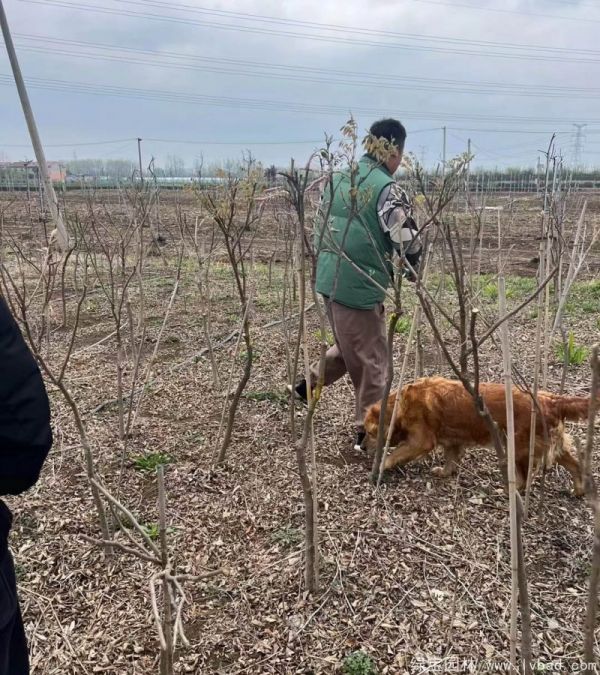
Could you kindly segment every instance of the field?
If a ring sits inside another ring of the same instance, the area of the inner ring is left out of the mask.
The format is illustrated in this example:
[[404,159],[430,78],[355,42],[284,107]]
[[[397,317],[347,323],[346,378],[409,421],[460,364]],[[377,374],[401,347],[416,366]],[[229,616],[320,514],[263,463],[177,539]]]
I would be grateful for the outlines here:
[[[84,262],[73,255],[66,269],[62,294],[59,276],[50,299],[40,348],[51,367],[58,370],[75,337],[64,381],[78,406],[102,483],[127,506],[153,542],[158,539],[156,464],[165,463],[169,550],[179,573],[217,572],[207,580],[185,582],[184,631],[191,645],[178,647],[175,673],[420,673],[451,670],[455,660],[469,660],[478,673],[507,661],[510,612],[510,556],[508,506],[492,451],[471,451],[456,478],[438,481],[429,472],[439,456],[390,473],[378,491],[369,482],[370,459],[350,450],[353,392],[345,378],[324,391],[314,419],[317,464],[321,582],[317,595],[306,594],[303,576],[304,511],[286,392],[290,346],[298,330],[298,298],[291,297],[288,265],[290,209],[283,199],[273,199],[244,236],[253,245],[246,271],[254,292],[250,331],[255,355],[251,376],[239,403],[225,464],[215,467],[224,409],[245,365],[245,345],[238,337],[242,315],[232,270],[221,247],[210,264],[211,337],[220,381],[215,385],[207,344],[192,233],[210,250],[211,224],[193,193],[166,191],[147,217],[162,237],[157,251],[147,246],[139,278],[132,263],[135,239],[124,250],[122,263],[133,274],[129,294],[133,317],[138,317],[142,287],[145,329],[137,378],[145,387],[135,393],[129,438],[119,439],[118,368],[127,393],[135,375],[136,334],[123,311],[123,355],[119,355],[113,314],[105,291],[111,269],[95,235],[118,238],[138,205],[121,192],[84,193],[73,191],[62,198],[69,223],[97,223],[86,249],[96,259],[85,275],[88,290],[80,304]],[[12,540],[34,672],[46,675],[158,673],[158,637],[148,587],[156,566],[118,549],[111,554],[85,537],[99,539],[98,518],[87,479],[80,436],[63,395],[49,383],[56,441],[38,486],[10,502],[15,518]],[[587,502],[573,497],[569,475],[555,467],[534,484],[531,513],[524,527],[535,659],[540,665],[559,661],[568,669],[580,663],[592,541],[592,516]],[[461,201],[447,212],[462,233],[464,263],[472,275],[478,307],[490,322],[497,316],[498,228],[510,310],[534,292],[540,239],[541,195],[489,195],[479,256],[469,258],[469,218]],[[564,325],[580,355],[567,367],[565,391],[589,393],[589,351],[600,333],[600,248],[595,244],[568,298]],[[21,194],[0,193],[4,264],[27,288],[38,305],[33,268],[22,261],[43,259],[44,236],[36,202]],[[529,383],[535,365],[536,303],[530,304],[510,322],[510,338],[515,366]],[[430,281],[451,313],[457,309],[451,280],[439,249],[433,255]],[[412,285],[403,288],[403,316],[394,339],[394,362],[398,371],[403,360],[411,312],[418,302]],[[423,372],[451,374],[428,328],[422,324]],[[500,344],[489,339],[480,352],[482,379],[502,379]],[[558,335],[549,347],[548,389],[559,390],[563,366]],[[565,198],[565,219],[570,239],[585,196],[575,193]],[[320,325],[315,310],[305,312],[312,359],[317,357]],[[590,229],[600,221],[600,193],[585,194]],[[446,330],[449,350],[458,349],[453,331]],[[410,353],[407,378],[415,373],[415,357]],[[62,326],[62,296],[66,297],[67,323]],[[583,440],[584,425],[573,425],[573,433]],[[597,439],[594,469],[599,471]],[[306,413],[296,410],[298,426]]]

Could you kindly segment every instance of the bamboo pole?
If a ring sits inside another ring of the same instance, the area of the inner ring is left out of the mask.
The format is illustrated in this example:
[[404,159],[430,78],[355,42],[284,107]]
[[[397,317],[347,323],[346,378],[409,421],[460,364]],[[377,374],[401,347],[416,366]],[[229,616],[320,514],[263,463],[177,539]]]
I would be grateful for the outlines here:
[[[510,556],[511,578],[510,610],[510,658],[511,672],[520,673],[517,664],[517,633],[519,602],[519,594],[521,597],[522,619],[522,654],[525,675],[531,674],[531,639],[528,610],[529,606],[523,554],[523,550],[518,513],[520,497],[517,493],[515,455],[515,427],[512,388],[513,384],[508,321],[504,321],[500,328],[500,340],[502,347],[502,356],[506,402],[506,436],[509,515],[510,519]],[[500,316],[506,316],[506,289],[504,277],[500,276],[498,280],[498,296]]]
[[[507,426],[507,468],[509,499],[510,534],[511,552],[511,612],[510,635],[510,661],[512,672],[518,673],[517,664],[517,630],[518,608],[518,556],[516,474],[515,463],[515,438],[511,364],[508,322],[506,320],[501,326],[500,332],[503,360],[503,373],[505,385],[506,416]],[[498,283],[500,317],[506,316],[506,300],[505,281],[504,276],[499,276]]]
[[[542,319],[543,297],[541,293],[538,295],[537,306],[535,345],[534,370],[533,387],[532,391],[534,399],[532,402],[530,422],[530,433],[529,452],[528,469],[524,510],[524,518],[527,519],[529,510],[531,487],[533,478],[535,439],[536,436],[535,431],[537,420],[536,400],[539,386],[539,380],[541,365],[541,337]],[[538,285],[542,282],[544,268],[545,266],[545,256],[544,243],[541,241],[539,252]]]
[[596,621],[598,602],[598,587],[600,580],[600,505],[598,499],[598,494],[591,467],[594,438],[594,427],[596,414],[600,408],[600,371],[599,344],[593,347],[591,363],[592,377],[588,423],[585,448],[583,454],[582,468],[586,495],[591,503],[593,515],[594,534],[592,552],[592,569],[591,569],[587,604],[584,641],[584,659],[591,672],[597,672],[597,663],[594,653]]
[[60,211],[56,194],[49,175],[45,155],[20,67],[4,9],[2,0],[0,0],[0,23],[8,55],[21,104],[28,128],[38,167],[38,174],[44,186],[44,193],[56,232],[56,239],[61,252],[69,249],[69,236]]

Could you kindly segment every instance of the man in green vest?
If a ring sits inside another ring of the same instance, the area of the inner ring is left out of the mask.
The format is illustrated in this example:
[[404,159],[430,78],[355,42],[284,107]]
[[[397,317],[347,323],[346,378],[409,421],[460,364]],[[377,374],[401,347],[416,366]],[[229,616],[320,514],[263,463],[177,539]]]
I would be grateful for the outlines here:
[[[320,211],[329,217],[315,229],[315,248],[317,255],[316,291],[323,296],[335,343],[326,353],[324,384],[329,385],[348,373],[355,389],[355,449],[361,448],[365,435],[363,424],[366,408],[381,399],[387,371],[387,354],[384,301],[386,292],[393,280],[393,257],[396,252],[404,263],[404,276],[412,280],[421,255],[421,247],[408,198],[395,182],[393,175],[401,164],[407,130],[396,119],[382,119],[371,126],[366,147],[369,151],[361,158],[353,177],[348,170],[334,178],[333,196],[330,204],[326,188]],[[295,388],[296,396],[307,402],[307,383],[303,379]],[[311,386],[315,385],[318,375],[318,362],[311,365]]]

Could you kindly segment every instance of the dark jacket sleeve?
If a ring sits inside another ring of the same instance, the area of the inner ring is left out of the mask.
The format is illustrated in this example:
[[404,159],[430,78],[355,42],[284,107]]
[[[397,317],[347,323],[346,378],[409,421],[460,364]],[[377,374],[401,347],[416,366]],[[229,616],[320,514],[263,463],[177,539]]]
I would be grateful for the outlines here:
[[38,479],[43,464],[52,445],[52,433],[50,423],[50,413],[48,397],[40,371],[4,299],[0,296],[0,495],[18,494],[30,488]]

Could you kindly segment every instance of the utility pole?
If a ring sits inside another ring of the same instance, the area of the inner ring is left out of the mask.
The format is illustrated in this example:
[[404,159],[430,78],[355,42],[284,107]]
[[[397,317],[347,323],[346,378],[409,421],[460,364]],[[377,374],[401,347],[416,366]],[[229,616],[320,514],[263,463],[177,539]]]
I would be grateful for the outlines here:
[[56,231],[58,247],[63,251],[69,249],[69,236],[60,211],[56,194],[48,173],[47,163],[29,99],[16,54],[2,0],[0,0],[0,24],[19,97],[28,128],[31,141],[37,161],[39,176],[45,188],[44,192],[50,213]]
[[467,158],[468,156],[466,171],[466,177],[465,212],[468,212],[469,203],[470,187],[470,176],[471,154],[471,140],[472,139],[468,138],[467,143]]
[[137,137],[138,151],[139,167],[141,186],[143,187],[144,182],[143,173],[142,163],[141,144],[142,138]]
[[446,126],[442,126],[443,135],[443,139],[442,162],[442,177],[445,177],[446,169],[446,155],[447,135],[447,131]]

